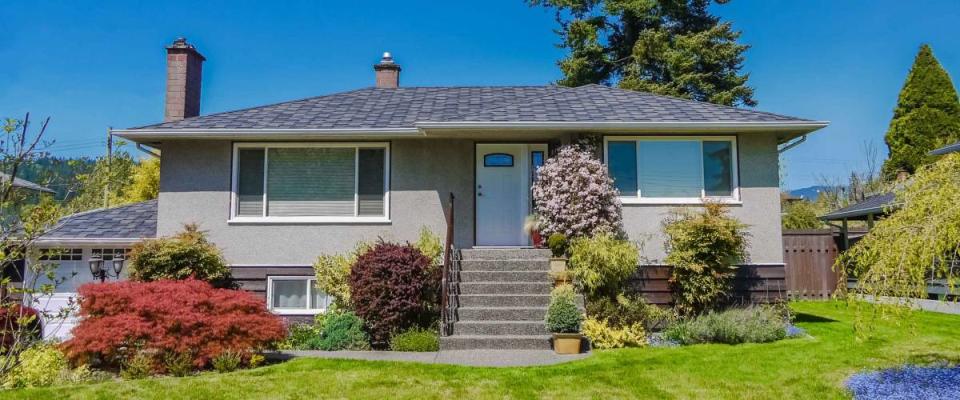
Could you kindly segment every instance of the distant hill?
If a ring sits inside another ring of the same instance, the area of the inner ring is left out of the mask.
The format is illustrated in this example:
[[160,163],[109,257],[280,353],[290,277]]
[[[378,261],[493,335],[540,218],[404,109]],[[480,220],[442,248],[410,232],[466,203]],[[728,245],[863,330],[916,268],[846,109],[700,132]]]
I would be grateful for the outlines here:
[[818,185],[797,189],[791,190],[789,193],[791,196],[804,199],[810,201],[815,201],[818,199],[820,192],[824,191],[828,191],[832,189],[832,188],[828,186]]

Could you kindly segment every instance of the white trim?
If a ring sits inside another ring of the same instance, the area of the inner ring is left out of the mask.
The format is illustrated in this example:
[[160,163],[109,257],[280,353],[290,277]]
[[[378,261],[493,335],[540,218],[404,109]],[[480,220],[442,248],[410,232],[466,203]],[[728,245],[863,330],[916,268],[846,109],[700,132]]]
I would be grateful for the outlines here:
[[634,129],[655,132],[673,132],[686,130],[700,132],[781,131],[812,131],[820,129],[829,125],[829,121],[782,121],[760,122],[709,121],[699,122],[662,122],[640,121],[578,122],[554,121],[511,121],[507,122],[455,121],[422,121],[413,124],[419,128],[428,129],[459,129],[466,128],[481,129],[567,129],[576,130],[580,129],[615,130]]
[[94,239],[72,238],[61,238],[54,237],[50,238],[42,238],[34,241],[34,244],[41,248],[45,248],[53,246],[82,246],[108,245],[112,246],[117,245],[121,246],[126,245],[132,245],[141,241],[156,238],[112,238]]
[[[314,315],[324,313],[327,308],[309,308],[315,288],[309,283],[316,280],[315,276],[272,276],[267,276],[267,292],[266,297],[268,309],[275,314],[282,315]],[[272,303],[273,299],[272,297],[273,283],[275,280],[294,281],[307,281],[307,291],[306,296],[307,308],[275,308]]]
[[[603,163],[608,165],[609,149],[608,145],[610,141],[634,142],[637,155],[637,172],[638,184],[636,196],[620,196],[621,203],[627,205],[633,204],[650,205],[700,205],[710,202],[732,205],[738,205],[742,204],[739,180],[739,165],[737,136],[711,136],[707,135],[691,136],[622,136],[610,135],[603,138]],[[701,172],[701,186],[703,170],[702,153],[703,141],[729,141],[731,145],[731,161],[732,165],[731,190],[731,196],[705,196],[705,188],[701,187],[701,196],[699,198],[693,197],[678,198],[656,197],[643,197],[639,179],[640,175],[639,142],[644,141],[677,141],[681,140],[696,141],[699,143],[701,156],[699,163]]]
[[[239,142],[233,144],[233,159],[231,175],[231,197],[228,224],[387,224],[391,223],[390,216],[390,153],[391,147],[389,142]],[[297,216],[287,217],[267,216],[268,198],[268,166],[267,159],[270,148],[354,148],[354,212],[352,216]],[[359,216],[359,201],[358,197],[359,173],[359,150],[365,148],[384,149],[384,216]],[[237,216],[239,181],[239,163],[238,158],[239,150],[245,148],[264,149],[263,200],[263,211],[261,217],[243,216]]]

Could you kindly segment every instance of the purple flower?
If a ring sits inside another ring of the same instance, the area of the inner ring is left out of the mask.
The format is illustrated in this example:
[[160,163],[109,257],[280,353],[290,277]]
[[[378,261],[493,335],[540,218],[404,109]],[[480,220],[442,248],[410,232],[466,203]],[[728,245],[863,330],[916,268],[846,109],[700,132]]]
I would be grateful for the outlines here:
[[956,366],[926,367],[912,366],[908,365],[903,367],[883,370],[875,372],[865,372],[854,375],[847,380],[846,385],[856,400],[903,400],[924,399],[928,400],[947,399],[960,399],[960,367]]

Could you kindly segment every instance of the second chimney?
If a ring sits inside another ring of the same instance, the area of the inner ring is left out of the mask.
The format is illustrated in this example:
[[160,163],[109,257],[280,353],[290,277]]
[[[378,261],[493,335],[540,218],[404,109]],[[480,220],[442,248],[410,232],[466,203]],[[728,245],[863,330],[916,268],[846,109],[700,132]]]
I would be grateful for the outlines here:
[[390,53],[389,52],[385,52],[380,63],[374,65],[376,80],[375,88],[399,88],[399,78],[401,67],[395,63]]
[[202,64],[205,59],[194,46],[188,43],[185,38],[180,37],[167,47],[167,70],[165,112],[164,122],[178,121],[187,118],[198,116],[200,111]]

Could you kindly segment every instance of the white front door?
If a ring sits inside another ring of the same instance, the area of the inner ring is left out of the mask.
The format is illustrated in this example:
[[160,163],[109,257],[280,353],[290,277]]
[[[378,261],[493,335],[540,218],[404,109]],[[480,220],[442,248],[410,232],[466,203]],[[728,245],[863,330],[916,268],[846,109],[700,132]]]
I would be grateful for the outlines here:
[[535,168],[534,164],[541,164],[545,157],[547,145],[543,144],[476,144],[476,245],[481,246],[527,246],[531,243],[523,228],[524,220],[531,211],[530,189]]

